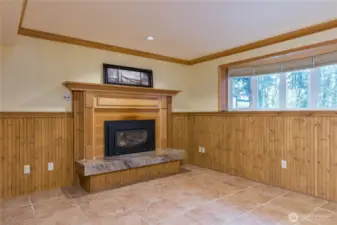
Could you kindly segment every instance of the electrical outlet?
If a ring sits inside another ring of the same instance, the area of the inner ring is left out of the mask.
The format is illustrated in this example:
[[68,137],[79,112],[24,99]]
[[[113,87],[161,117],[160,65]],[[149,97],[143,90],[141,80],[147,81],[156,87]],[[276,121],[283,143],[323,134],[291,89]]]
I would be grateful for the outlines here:
[[198,148],[198,152],[202,153],[202,146],[199,146]]
[[203,153],[206,153],[206,150],[203,146]]
[[54,167],[54,166],[53,162],[49,162],[48,165],[48,171],[53,171]]
[[65,94],[63,97],[63,99],[67,101],[71,101],[72,97],[71,99],[71,94]]
[[24,165],[24,174],[30,174],[30,165]]
[[287,161],[286,160],[282,160],[281,163],[281,168],[285,169],[286,167],[287,169]]

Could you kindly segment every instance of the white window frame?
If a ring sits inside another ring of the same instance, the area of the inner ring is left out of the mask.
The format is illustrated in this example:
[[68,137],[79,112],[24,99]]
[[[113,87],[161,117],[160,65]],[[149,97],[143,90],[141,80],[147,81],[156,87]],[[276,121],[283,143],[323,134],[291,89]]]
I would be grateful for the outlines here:
[[279,92],[280,108],[258,108],[258,91],[257,76],[251,76],[251,102],[250,107],[244,108],[233,108],[232,101],[232,81],[231,79],[235,77],[229,77],[228,84],[228,110],[231,111],[306,111],[333,110],[333,111],[337,110],[337,106],[328,108],[318,107],[319,93],[319,67],[310,68],[309,103],[309,108],[287,108],[286,105],[286,76],[287,72],[283,72],[279,73],[280,77],[280,85]]

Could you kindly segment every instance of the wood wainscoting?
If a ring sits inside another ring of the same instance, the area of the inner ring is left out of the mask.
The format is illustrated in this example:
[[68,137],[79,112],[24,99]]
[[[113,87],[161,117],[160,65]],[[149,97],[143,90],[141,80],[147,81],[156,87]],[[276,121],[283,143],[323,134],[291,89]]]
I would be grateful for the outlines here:
[[[220,112],[216,113],[173,113],[173,147],[189,150],[187,162],[204,167],[254,180],[260,182],[319,197],[329,200],[337,201],[337,112]],[[287,160],[287,169],[281,169],[281,160]],[[198,146],[204,146],[207,153],[198,153]]]
[[[71,113],[32,113],[28,112],[12,113],[0,113],[0,197],[5,199],[40,191],[68,186],[72,185],[73,181],[73,119]],[[24,165],[30,165],[31,173],[24,176]],[[48,162],[54,162],[54,171],[48,171]]]

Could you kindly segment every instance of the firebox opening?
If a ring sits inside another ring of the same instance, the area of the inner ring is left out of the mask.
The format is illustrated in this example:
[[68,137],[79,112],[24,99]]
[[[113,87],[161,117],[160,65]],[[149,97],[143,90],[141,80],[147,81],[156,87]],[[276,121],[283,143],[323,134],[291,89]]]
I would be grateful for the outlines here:
[[155,150],[155,120],[124,120],[120,121],[105,121],[105,127],[104,125],[105,133],[105,156],[109,156],[129,154]]

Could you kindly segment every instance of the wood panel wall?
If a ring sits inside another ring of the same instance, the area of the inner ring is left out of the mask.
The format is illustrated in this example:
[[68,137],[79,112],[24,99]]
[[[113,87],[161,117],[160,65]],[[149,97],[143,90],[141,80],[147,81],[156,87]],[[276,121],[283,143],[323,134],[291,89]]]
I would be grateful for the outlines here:
[[[239,176],[314,196],[337,201],[337,114],[333,112],[267,112],[230,112],[226,113],[173,113],[173,147],[187,149],[189,163]],[[281,169],[281,160],[287,160],[287,169]],[[207,153],[198,153],[198,146],[204,146]]]
[[[73,119],[71,114],[65,113],[0,113],[0,198],[10,198],[35,192],[72,185],[73,181]],[[24,165],[31,165],[31,173],[24,176]],[[48,162],[54,162],[54,171],[48,171]]]

